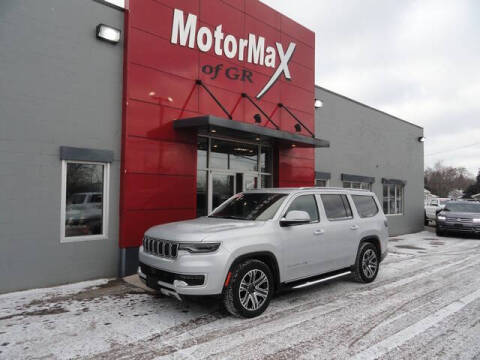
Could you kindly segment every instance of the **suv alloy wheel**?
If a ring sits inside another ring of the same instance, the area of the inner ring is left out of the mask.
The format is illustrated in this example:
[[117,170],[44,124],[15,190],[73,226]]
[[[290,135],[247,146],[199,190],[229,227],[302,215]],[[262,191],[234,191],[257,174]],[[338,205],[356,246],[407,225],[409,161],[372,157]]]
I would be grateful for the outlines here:
[[379,259],[377,247],[371,243],[365,242],[360,245],[357,255],[356,262],[354,266],[353,273],[354,279],[359,282],[368,283],[373,282],[378,274],[379,266]]
[[238,264],[232,271],[230,280],[224,291],[223,299],[226,310],[230,313],[235,316],[248,318],[257,316],[264,312],[268,305],[272,296],[274,288],[273,277],[270,268],[262,261],[251,259]]

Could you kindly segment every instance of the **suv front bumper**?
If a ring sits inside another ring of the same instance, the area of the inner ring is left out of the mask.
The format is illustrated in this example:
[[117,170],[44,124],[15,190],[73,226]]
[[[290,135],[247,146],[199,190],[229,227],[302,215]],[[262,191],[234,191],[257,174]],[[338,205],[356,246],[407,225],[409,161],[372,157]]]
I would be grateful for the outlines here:
[[480,224],[475,223],[467,223],[453,222],[437,221],[437,226],[439,230],[444,231],[456,232],[463,233],[467,233],[480,234]]
[[161,257],[150,254],[143,251],[143,247],[140,247],[139,254],[139,263],[138,274],[141,280],[149,287],[156,289],[166,289],[181,295],[214,295],[221,294],[228,269],[226,261],[230,256],[221,246],[215,253],[197,254],[192,254],[184,252],[179,252],[178,257],[174,259]]

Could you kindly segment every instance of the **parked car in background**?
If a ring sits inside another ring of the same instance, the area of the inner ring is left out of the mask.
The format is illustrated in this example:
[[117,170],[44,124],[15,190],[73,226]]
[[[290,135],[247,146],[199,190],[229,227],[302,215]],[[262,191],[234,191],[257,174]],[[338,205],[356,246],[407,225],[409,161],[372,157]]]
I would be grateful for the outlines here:
[[83,192],[81,193],[74,193],[69,196],[68,195],[65,218],[65,227],[66,235],[70,236],[93,235],[100,234],[102,231],[102,226],[103,206],[102,208],[103,194],[100,192]]
[[138,276],[148,286],[179,299],[184,295],[220,295],[227,311],[236,316],[251,317],[259,315],[266,309],[274,292],[283,288],[298,289],[324,281],[351,274],[359,282],[370,283],[376,278],[380,263],[387,254],[387,220],[374,193],[358,189],[318,188],[283,188],[252,190],[237,194],[227,200],[206,217],[155,226],[146,231],[139,253]]
[[427,225],[429,224],[429,221],[435,221],[436,219],[437,213],[441,211],[444,207],[446,202],[450,200],[449,198],[433,198],[425,205],[424,218],[424,224]]
[[437,214],[436,223],[436,232],[440,237],[448,232],[459,232],[476,234],[480,234],[480,203],[469,201],[448,201],[443,209]]

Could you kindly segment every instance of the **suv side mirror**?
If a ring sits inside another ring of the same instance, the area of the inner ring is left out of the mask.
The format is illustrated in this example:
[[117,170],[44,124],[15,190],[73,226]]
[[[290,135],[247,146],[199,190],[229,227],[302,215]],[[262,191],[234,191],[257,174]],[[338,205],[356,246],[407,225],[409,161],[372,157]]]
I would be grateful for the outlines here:
[[310,216],[309,216],[308,212],[304,211],[295,210],[291,210],[280,221],[280,225],[283,227],[297,225],[309,223],[311,220]]

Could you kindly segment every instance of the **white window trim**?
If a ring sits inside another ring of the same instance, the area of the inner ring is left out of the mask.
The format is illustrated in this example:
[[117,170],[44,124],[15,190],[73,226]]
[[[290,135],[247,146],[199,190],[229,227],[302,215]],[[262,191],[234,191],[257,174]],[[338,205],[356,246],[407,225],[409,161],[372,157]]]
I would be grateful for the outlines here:
[[[367,182],[355,181],[344,180],[342,183],[342,187],[345,188],[353,189],[358,189],[372,191],[372,183]],[[362,184],[366,184],[368,188],[367,189],[363,189],[362,186]],[[359,184],[360,187],[358,188],[354,188],[353,185],[354,184]],[[349,183],[351,185],[348,187],[344,187],[345,183]]]
[[[395,213],[391,214],[384,214],[389,217],[392,216],[404,216],[405,214],[405,185],[395,184],[383,184],[383,186],[387,186],[389,187],[391,186],[400,187],[402,191],[401,192],[402,208],[402,212]],[[396,190],[395,193],[394,201],[395,205],[395,209],[397,206],[397,199]],[[388,189],[388,194],[390,193],[390,189]],[[383,201],[382,203],[382,210],[383,208]],[[390,195],[387,196],[390,198]],[[382,191],[383,193],[383,189],[382,187]]]
[[[60,228],[60,242],[65,243],[95,240],[104,240],[108,238],[108,233],[109,225],[108,227],[109,211],[109,186],[110,164],[102,162],[73,161],[69,160],[62,160],[61,171],[61,205]],[[102,226],[103,234],[93,235],[78,236],[66,237],[65,234],[66,201],[67,164],[70,163],[78,163],[96,165],[104,165],[103,186],[103,213]]]
[[120,9],[125,9],[125,0],[96,0],[100,2],[100,3],[104,3],[106,5],[114,7]]

